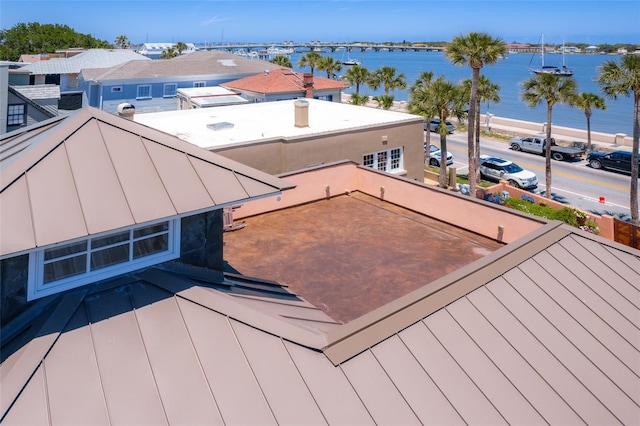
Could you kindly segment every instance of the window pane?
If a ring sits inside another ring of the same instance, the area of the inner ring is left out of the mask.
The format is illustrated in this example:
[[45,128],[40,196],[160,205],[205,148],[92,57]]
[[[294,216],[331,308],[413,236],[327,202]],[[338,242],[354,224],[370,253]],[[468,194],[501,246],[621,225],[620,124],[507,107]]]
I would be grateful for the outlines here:
[[92,252],[91,257],[91,270],[99,269],[108,266],[129,261],[129,244],[126,244]]
[[92,249],[95,249],[106,246],[129,240],[130,235],[130,231],[125,231],[120,233],[103,237],[96,238],[91,240],[91,245]]
[[44,265],[44,274],[43,283],[47,283],[58,280],[75,275],[86,273],[86,254],[81,255],[45,264]]
[[48,260],[57,258],[62,257],[87,250],[87,241],[82,241],[80,242],[74,243],[59,247],[49,249],[45,250],[45,261]]
[[383,171],[385,171],[387,166],[387,151],[383,151],[378,153],[377,169]]
[[134,239],[168,230],[168,222],[164,222],[158,224],[134,230]]
[[374,158],[373,154],[367,154],[363,156],[363,166],[369,167],[373,167],[374,162]]
[[143,240],[135,241],[133,245],[133,258],[136,259],[145,256],[164,251],[168,251],[168,242],[169,238],[168,234],[163,234],[154,237],[148,238]]

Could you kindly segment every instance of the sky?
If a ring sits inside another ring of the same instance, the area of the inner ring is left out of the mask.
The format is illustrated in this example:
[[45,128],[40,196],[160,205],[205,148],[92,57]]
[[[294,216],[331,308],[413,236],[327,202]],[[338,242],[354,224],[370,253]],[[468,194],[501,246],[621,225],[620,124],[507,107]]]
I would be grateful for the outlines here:
[[215,0],[112,0],[108,1],[92,0],[41,1],[33,0],[0,0],[0,27],[8,30],[17,24],[34,22],[67,25],[77,32],[113,43],[118,36],[124,35],[134,44],[147,42],[224,43],[242,42],[279,43],[284,41],[305,42],[315,41],[328,42],[392,42],[447,41],[471,31],[486,32],[507,42],[538,43],[543,33],[545,43],[560,44],[564,41],[592,44],[619,43],[640,44],[640,0],[598,1],[572,0],[561,1],[547,0],[528,1],[510,0],[416,0],[412,1],[354,0],[256,0],[219,1]]

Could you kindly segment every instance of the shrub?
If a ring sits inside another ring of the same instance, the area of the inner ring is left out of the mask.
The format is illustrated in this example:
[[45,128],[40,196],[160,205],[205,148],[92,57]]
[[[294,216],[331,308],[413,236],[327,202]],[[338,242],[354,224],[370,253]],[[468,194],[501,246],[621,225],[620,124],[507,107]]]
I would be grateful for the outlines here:
[[[540,204],[533,204],[525,200],[509,197],[504,200],[504,204],[520,211],[551,220],[558,220],[570,225],[595,234],[599,234],[599,228],[596,223],[592,221],[588,221],[583,225],[578,224],[576,209],[568,207],[563,207],[560,209],[554,209],[542,203]],[[583,211],[581,216],[586,216]]]

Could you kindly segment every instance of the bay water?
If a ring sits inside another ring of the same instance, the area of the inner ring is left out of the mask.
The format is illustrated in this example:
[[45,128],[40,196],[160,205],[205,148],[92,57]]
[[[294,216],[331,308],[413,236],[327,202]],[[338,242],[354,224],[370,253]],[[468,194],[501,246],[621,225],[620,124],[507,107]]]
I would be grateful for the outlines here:
[[[442,75],[451,82],[458,83],[466,78],[471,78],[471,68],[467,66],[457,66],[452,64],[443,52],[381,51],[353,49],[349,54],[343,50],[319,52],[322,56],[330,56],[340,61],[348,58],[360,60],[362,66],[372,71],[388,66],[395,68],[397,75],[402,73],[406,76],[407,90],[397,90],[392,93],[396,101],[409,101],[409,89],[423,71],[432,71],[435,78]],[[481,103],[481,114],[489,112],[498,116],[541,123],[546,122],[546,105],[544,101],[536,107],[530,107],[522,101],[522,83],[534,75],[531,69],[541,65],[540,55],[519,53],[511,54],[492,65],[485,65],[481,70],[481,74],[500,86],[499,96],[502,100],[498,103]],[[573,70],[579,92],[592,92],[604,98],[607,110],[594,109],[591,118],[591,130],[610,134],[623,133],[631,136],[633,125],[633,97],[619,97],[614,100],[605,97],[595,80],[604,61],[620,61],[620,55],[568,54],[565,58],[566,65]],[[582,110],[564,105],[554,105],[552,113],[552,124],[579,129],[586,129],[586,117]],[[562,65],[562,54],[545,54],[545,65]],[[295,52],[290,58],[295,70],[301,72],[309,72],[309,67],[302,68],[298,67],[298,60],[307,52]],[[372,96],[384,94],[382,87],[375,92],[366,86],[360,86],[360,93]],[[346,73],[348,66],[343,65],[339,77]],[[355,93],[355,86],[346,90],[345,93]],[[322,76],[322,71],[315,70],[315,75]]]

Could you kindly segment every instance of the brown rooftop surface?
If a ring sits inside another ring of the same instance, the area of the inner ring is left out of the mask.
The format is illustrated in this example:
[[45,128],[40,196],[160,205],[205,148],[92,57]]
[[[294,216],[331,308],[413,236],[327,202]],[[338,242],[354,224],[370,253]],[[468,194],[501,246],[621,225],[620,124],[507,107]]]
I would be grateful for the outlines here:
[[241,230],[224,234],[224,257],[229,266],[241,274],[270,279],[289,286],[290,290],[324,310],[331,318],[346,323],[365,314],[468,264],[500,248],[503,244],[361,193],[355,192],[348,196],[342,196],[244,219],[247,226]]

